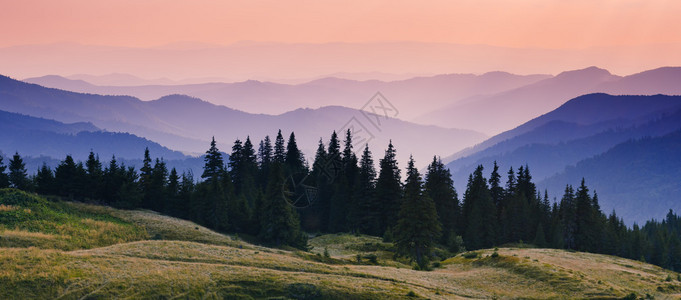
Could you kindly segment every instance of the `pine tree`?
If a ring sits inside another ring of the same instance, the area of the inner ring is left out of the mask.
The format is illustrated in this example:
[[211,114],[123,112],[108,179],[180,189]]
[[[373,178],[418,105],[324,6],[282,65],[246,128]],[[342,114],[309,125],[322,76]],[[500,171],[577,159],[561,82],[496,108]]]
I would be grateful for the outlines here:
[[30,184],[27,176],[27,172],[25,168],[25,164],[22,158],[16,151],[9,163],[9,180],[11,187],[22,190],[29,190]]
[[141,190],[142,196],[142,203],[143,207],[148,209],[152,209],[152,196],[150,192],[151,180],[152,173],[153,169],[152,165],[152,161],[148,147],[146,147],[144,153],[143,165],[140,169],[139,180],[139,186]]
[[36,192],[43,195],[52,195],[56,194],[56,189],[54,175],[51,169],[44,163],[43,164],[36,174],[34,181]]
[[83,187],[86,181],[86,172],[82,164],[76,164],[71,155],[67,155],[65,159],[59,164],[55,170],[55,183],[58,189],[57,191],[60,196],[68,197],[73,199],[77,199],[81,197],[83,193]]
[[192,171],[182,172],[181,179],[181,183],[179,188],[178,197],[179,198],[178,203],[176,216],[182,218],[189,219],[191,215],[192,208],[190,205],[192,201],[192,196],[195,190],[195,186]]
[[224,163],[222,153],[217,149],[214,137],[213,138],[210,145],[210,147],[207,151],[204,160],[205,164],[203,174],[202,172],[201,178],[207,181],[219,181],[221,176],[224,171]]
[[98,200],[102,198],[102,192],[103,176],[102,165],[99,159],[99,157],[94,154],[91,150],[85,165],[86,170],[87,174],[87,178],[85,188],[85,196],[91,199],[96,199]]
[[442,236],[440,242],[449,247],[453,247],[452,243],[457,235],[458,224],[460,221],[460,206],[457,193],[453,186],[453,182],[450,171],[445,166],[439,158],[433,156],[433,160],[427,169],[425,184],[425,189],[428,196],[434,201],[440,223],[442,224]]
[[175,167],[173,167],[170,172],[168,176],[168,181],[165,193],[167,201],[166,200],[167,205],[163,207],[165,213],[173,216],[180,216],[181,204],[182,200],[180,197],[180,177]]
[[292,132],[289,138],[286,149],[286,153],[284,161],[285,170],[285,174],[289,175],[298,174],[305,174],[306,176],[307,171],[303,154],[298,148],[294,132]]
[[281,130],[279,130],[275,140],[274,152],[273,161],[282,164],[284,164],[286,156],[286,152],[285,143]]
[[7,166],[6,167],[3,163],[3,158],[1,154],[0,155],[0,189],[9,187],[10,185],[9,177],[7,173],[5,173]]
[[167,189],[167,185],[168,171],[165,163],[161,158],[160,160],[157,158],[151,173],[150,181],[148,187],[147,195],[144,196],[149,200],[148,204],[150,209],[158,212],[162,212],[166,210]]
[[397,164],[396,158],[396,152],[391,142],[390,142],[384,156],[380,161],[380,167],[379,176],[376,183],[376,203],[380,205],[383,209],[381,217],[379,220],[379,230],[384,232],[390,227],[396,226],[397,218],[401,205],[402,191],[400,171]]
[[260,142],[258,152],[258,167],[259,165],[258,174],[258,180],[257,180],[259,188],[263,190],[266,188],[266,182],[269,171],[270,166],[273,162],[273,150],[270,138],[269,136],[266,136],[264,140]]
[[310,206],[299,210],[301,225],[303,229],[309,232],[328,232],[329,208],[330,210],[329,199],[328,179],[327,166],[327,155],[324,144],[321,138],[320,138],[310,174],[310,184],[317,188],[317,194],[312,198],[313,202]]
[[499,168],[496,161],[494,161],[493,170],[491,174],[489,179],[490,191],[491,198],[498,210],[501,209],[504,193],[504,189],[500,186],[501,180],[500,182],[501,177],[498,172]]
[[404,191],[404,198],[402,202],[398,221],[394,233],[396,246],[399,252],[407,255],[415,261],[421,270],[427,269],[430,254],[434,244],[440,236],[441,228],[434,202],[423,192],[423,185],[420,174],[414,165],[414,161],[411,156],[407,168],[407,176]]
[[360,160],[360,164],[356,194],[356,210],[355,214],[357,219],[357,228],[363,233],[377,235],[381,234],[378,221],[380,220],[382,208],[376,201],[375,193],[376,175],[373,158],[370,150],[368,144],[366,144]]
[[279,163],[274,163],[268,181],[268,186],[263,201],[261,224],[259,236],[263,241],[278,246],[287,245],[302,249],[307,249],[307,238],[300,230],[300,226],[298,216],[294,209],[289,205],[285,195],[285,180],[283,168]]
[[467,248],[476,249],[493,246],[496,242],[496,227],[497,229],[495,206],[491,198],[487,181],[483,176],[483,167],[481,164],[469,178],[466,191],[464,194],[463,209],[465,220],[464,240],[466,241]]
[[572,186],[567,185],[563,196],[561,200],[560,205],[559,211],[561,218],[561,222],[563,226],[563,246],[568,249],[576,250],[576,242],[575,237],[577,229],[577,219],[576,208],[574,192]]

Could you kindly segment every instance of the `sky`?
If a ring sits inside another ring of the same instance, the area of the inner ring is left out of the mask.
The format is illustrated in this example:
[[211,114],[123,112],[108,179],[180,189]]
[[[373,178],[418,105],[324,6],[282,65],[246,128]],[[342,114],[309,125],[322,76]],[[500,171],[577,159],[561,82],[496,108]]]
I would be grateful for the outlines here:
[[[681,0],[451,0],[447,1],[345,0],[236,1],[200,0],[118,0],[114,1],[70,0],[0,0],[0,47],[70,42],[91,45],[143,48],[190,42],[193,47],[204,44],[229,45],[246,41],[285,43],[364,43],[397,41],[495,46],[500,47],[554,49],[561,50],[637,48],[634,59],[657,56],[657,61],[636,65],[639,70],[677,63],[677,56],[664,61],[665,56],[675,52],[670,50],[657,53],[657,49],[681,46]],[[403,73],[424,72],[405,67]],[[634,67],[620,69],[624,72],[634,71]]]

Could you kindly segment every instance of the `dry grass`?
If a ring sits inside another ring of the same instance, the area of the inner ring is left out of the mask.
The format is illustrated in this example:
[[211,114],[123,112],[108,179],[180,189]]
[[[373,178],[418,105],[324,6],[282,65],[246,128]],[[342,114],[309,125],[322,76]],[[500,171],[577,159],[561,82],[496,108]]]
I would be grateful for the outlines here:
[[[479,257],[470,259],[460,255],[442,262],[442,266],[430,272],[414,271],[410,266],[391,260],[388,244],[375,237],[340,234],[319,236],[310,240],[314,254],[259,247],[207,229],[190,222],[145,211],[125,211],[99,206],[63,202],[61,213],[68,213],[67,223],[40,227],[29,220],[29,225],[0,229],[0,244],[12,240],[12,247],[22,247],[18,241],[29,241],[21,248],[0,248],[0,299],[27,298],[53,298],[70,299],[95,298],[240,299],[315,296],[322,299],[414,299],[406,295],[411,292],[420,297],[432,299],[493,298],[553,298],[560,299],[583,298],[619,298],[635,292],[640,298],[648,295],[661,299],[681,297],[681,284],[676,273],[647,264],[615,257],[550,249],[525,249],[503,248],[498,250],[499,257],[491,257],[493,250],[481,250]],[[355,254],[378,253],[380,266],[353,264]],[[75,236],[89,240],[86,245],[99,247],[71,247],[80,243],[71,239]],[[332,258],[329,264],[313,259],[323,256],[325,247]],[[137,236],[127,233],[117,236],[121,228],[132,228],[143,235]],[[25,215],[14,204],[3,212]],[[33,215],[45,213],[41,209],[33,210]],[[674,280],[665,281],[669,275]],[[30,247],[37,244],[42,248]]]

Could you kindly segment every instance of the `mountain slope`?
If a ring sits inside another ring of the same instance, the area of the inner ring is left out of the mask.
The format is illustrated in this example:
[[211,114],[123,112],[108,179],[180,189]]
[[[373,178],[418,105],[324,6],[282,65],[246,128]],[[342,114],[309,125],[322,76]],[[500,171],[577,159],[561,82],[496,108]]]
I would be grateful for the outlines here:
[[[606,152],[593,157],[579,161],[573,166],[569,166],[562,172],[539,182],[538,187],[558,191],[568,183],[575,185],[584,177],[591,190],[597,190],[602,209],[607,212],[615,209],[618,215],[629,223],[637,222],[641,224],[651,218],[662,219],[671,208],[676,212],[681,211],[681,182],[677,179],[681,178],[681,160],[678,156],[681,152],[681,130],[662,136],[632,140],[619,144]],[[561,195],[555,191],[556,197]]]
[[571,99],[585,94],[602,92],[619,95],[653,95],[658,94],[681,95],[681,67],[674,68],[670,67],[657,69],[622,77],[612,75],[606,70],[591,67],[586,69],[566,72],[530,85],[488,96],[476,97],[436,109],[415,120],[422,122],[460,128],[474,128],[488,134],[496,134],[513,128],[522,124],[526,121],[551,111]]
[[[339,131],[354,127],[356,133],[362,132],[374,151],[378,156],[392,138],[398,150],[398,159],[405,162],[411,152],[420,164],[425,165],[437,153],[435,149],[449,149],[458,150],[482,141],[486,136],[473,131],[441,128],[410,123],[384,115],[380,116],[342,107],[325,107],[318,109],[301,109],[279,115],[250,114],[186,96],[173,95],[146,102],[129,96],[107,96],[82,94],[47,88],[10,79],[6,77],[0,77],[0,93],[4,99],[0,103],[0,109],[58,120],[64,122],[88,121],[105,130],[128,132],[148,138],[173,149],[199,153],[204,152],[208,141],[214,136],[222,149],[229,149],[236,138],[245,139],[249,134],[255,143],[269,134],[272,138],[280,128],[285,135],[295,130],[299,146],[305,151],[308,158],[312,157],[318,141],[322,137],[327,140],[333,130]],[[360,151],[361,144],[357,144],[355,150]],[[418,139],[422,143],[412,143]]]
[[[605,152],[617,145],[631,139],[638,139],[648,136],[662,136],[681,129],[681,96],[612,96],[604,94],[592,94],[579,97],[569,101],[557,109],[512,130],[496,136],[472,148],[456,154],[458,158],[447,164],[452,173],[457,189],[464,189],[467,177],[477,165],[481,164],[487,168],[491,168],[493,162],[497,161],[502,172],[506,172],[512,165],[515,169],[522,165],[528,165],[536,183],[563,171],[567,167],[583,160]],[[578,184],[579,179],[559,183],[556,179],[551,186],[542,185],[541,188],[550,187],[549,192],[554,196],[560,197],[565,184]],[[635,220],[643,220],[662,216],[649,212],[635,217]],[[637,191],[632,191],[631,197],[647,197],[648,190],[642,189]],[[633,211],[617,208],[618,214],[628,215]],[[666,177],[667,184],[675,181],[674,177]],[[675,156],[664,156],[665,159],[674,160]],[[587,176],[591,171],[583,170],[583,176]],[[607,210],[615,206],[608,203]]]
[[23,156],[46,156],[59,159],[63,159],[67,154],[71,154],[75,159],[84,161],[91,150],[97,153],[103,158],[110,158],[113,154],[120,158],[132,159],[141,157],[145,148],[149,148],[152,153],[170,160],[187,158],[186,156],[176,151],[171,150],[149,140],[125,133],[104,132],[89,123],[82,123],[66,124],[56,121],[0,111],[0,152],[10,155],[17,151]]
[[[441,262],[441,266],[430,272],[416,271],[388,256],[379,258],[375,266],[334,255],[325,259],[320,253],[323,249],[313,249],[317,254],[256,246],[207,229],[194,223],[145,211],[118,210],[106,207],[66,202],[49,202],[40,197],[13,190],[0,190],[0,216],[18,215],[29,216],[8,228],[5,223],[0,223],[0,298],[218,298],[241,299],[263,298],[324,299],[398,299],[535,298],[619,298],[632,294],[643,297],[647,294],[656,298],[678,297],[681,290],[678,274],[644,263],[610,256],[550,249],[500,248],[497,257],[489,257],[493,250],[480,250],[478,258],[468,259],[460,255]],[[41,230],[28,231],[24,227],[41,218],[47,221],[54,215],[70,220],[59,229],[69,234],[61,238],[50,232],[49,223]],[[377,238],[351,235],[328,235],[314,238],[311,243],[324,247],[340,239],[349,241],[348,246],[368,241],[371,246]],[[56,250],[51,241],[68,237],[73,234],[76,242],[88,241],[89,244],[72,244],[74,251]],[[357,254],[367,254],[356,248],[346,248]],[[111,235],[122,228],[121,235]]]

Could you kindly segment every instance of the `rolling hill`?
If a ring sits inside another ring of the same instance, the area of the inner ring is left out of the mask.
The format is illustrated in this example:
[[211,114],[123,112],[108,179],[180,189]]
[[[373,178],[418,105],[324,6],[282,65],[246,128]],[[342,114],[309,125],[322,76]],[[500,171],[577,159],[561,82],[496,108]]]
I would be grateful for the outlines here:
[[[393,260],[389,252],[369,248],[388,249],[392,246],[374,237],[340,234],[315,237],[310,241],[315,247],[310,253],[257,246],[231,236],[220,234],[190,222],[160,215],[147,211],[129,211],[76,203],[46,200],[41,197],[5,188],[0,194],[0,298],[59,298],[68,299],[91,298],[219,298],[242,299],[266,298],[301,299],[397,299],[530,298],[599,298],[646,297],[665,298],[681,296],[680,274],[644,263],[610,256],[549,249],[500,248],[496,257],[491,256],[492,250],[481,250],[472,255],[460,255],[444,260],[432,271],[414,271],[402,260]],[[320,253],[331,246],[343,251],[326,257]],[[378,253],[376,263],[355,257]]]

